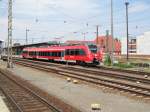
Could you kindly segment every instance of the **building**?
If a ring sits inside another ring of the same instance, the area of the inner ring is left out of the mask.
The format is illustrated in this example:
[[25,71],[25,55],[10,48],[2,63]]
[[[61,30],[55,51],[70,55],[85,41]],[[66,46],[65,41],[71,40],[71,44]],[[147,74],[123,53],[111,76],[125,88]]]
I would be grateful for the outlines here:
[[[150,49],[149,51],[150,47],[150,31],[148,32],[146,32],[142,35],[138,36],[134,38],[131,38],[130,36],[129,41],[129,46],[128,44],[129,48],[129,54],[132,55],[150,55]],[[123,38],[121,42],[122,44],[122,49],[121,47],[122,54],[127,54],[127,42],[126,38]]]
[[142,55],[150,55],[150,30],[149,32],[145,32],[143,35],[137,36],[137,54]]
[[[58,45],[60,44],[54,41],[49,41],[51,42],[45,42],[32,44],[24,45],[17,44],[17,45],[12,47],[13,53],[13,55],[20,55],[21,54],[23,49],[27,47],[43,47],[44,45],[44,47],[52,45]],[[3,48],[3,52],[4,50],[7,54],[7,47]]]
[[3,45],[3,41],[0,40],[0,55],[2,53]]
[[[137,43],[136,39],[137,41],[136,37],[131,37],[130,36],[129,41],[128,45],[129,43],[128,47],[129,46],[128,48],[129,52],[128,50],[129,54],[134,54],[132,55],[137,54]],[[127,54],[127,39],[125,38],[123,38],[121,42],[122,45],[121,50],[122,51],[121,54]]]
[[116,38],[113,40],[111,36],[106,37],[108,36],[99,36],[99,37],[95,39],[92,41],[84,41],[70,40],[65,42],[68,44],[77,44],[81,43],[82,45],[82,43],[91,44],[96,44],[101,48],[103,48],[105,53],[113,51],[112,50],[112,39],[114,43],[114,50],[115,54],[121,54],[121,41],[120,40]]
[[110,52],[108,53],[112,52],[113,49],[111,48],[114,47],[114,53],[117,54],[121,54],[121,41],[118,39],[117,38],[113,39],[112,36],[100,36],[93,41],[98,44],[101,48],[104,48],[104,51],[105,53]]

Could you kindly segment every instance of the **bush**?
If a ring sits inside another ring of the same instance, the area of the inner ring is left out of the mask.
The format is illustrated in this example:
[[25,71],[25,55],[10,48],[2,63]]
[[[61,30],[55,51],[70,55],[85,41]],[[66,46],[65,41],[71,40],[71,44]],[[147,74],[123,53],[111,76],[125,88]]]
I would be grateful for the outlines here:
[[108,66],[110,66],[112,62],[111,61],[111,57],[107,54],[105,58],[104,64]]
[[117,63],[119,64],[115,64],[113,65],[121,68],[134,68],[132,67],[134,66],[129,63]]

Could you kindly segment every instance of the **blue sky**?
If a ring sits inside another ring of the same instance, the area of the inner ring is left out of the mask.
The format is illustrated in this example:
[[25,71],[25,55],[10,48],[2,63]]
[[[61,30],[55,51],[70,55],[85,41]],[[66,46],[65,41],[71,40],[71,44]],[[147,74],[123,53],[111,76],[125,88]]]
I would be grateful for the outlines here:
[[[86,35],[86,40],[93,40],[95,37],[96,25],[100,25],[100,29],[99,31],[100,35],[105,35],[105,32],[107,29],[110,30],[110,0],[13,0],[13,34],[14,42],[18,42],[23,43],[25,42],[25,31],[27,27],[30,31],[28,33],[29,42],[39,42],[56,40],[60,37],[62,41],[67,40],[83,40],[83,33],[88,32]],[[114,0],[114,29],[115,37],[121,38],[125,38],[126,31],[125,20],[125,8],[124,1],[130,1],[129,10],[129,33],[134,36],[139,35],[145,32],[150,30],[150,0]],[[8,0],[2,0],[0,3],[0,39],[6,40],[7,36],[7,6]]]

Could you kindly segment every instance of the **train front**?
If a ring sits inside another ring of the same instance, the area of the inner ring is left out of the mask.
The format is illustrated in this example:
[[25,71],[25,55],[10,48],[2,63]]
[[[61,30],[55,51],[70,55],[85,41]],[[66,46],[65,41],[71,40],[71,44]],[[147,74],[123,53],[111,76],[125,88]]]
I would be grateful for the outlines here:
[[92,63],[97,65],[101,63],[102,61],[103,55],[103,51],[104,50],[100,49],[101,48],[94,44],[90,44],[92,45],[88,45],[88,47],[91,53],[91,57],[93,61],[94,62]]

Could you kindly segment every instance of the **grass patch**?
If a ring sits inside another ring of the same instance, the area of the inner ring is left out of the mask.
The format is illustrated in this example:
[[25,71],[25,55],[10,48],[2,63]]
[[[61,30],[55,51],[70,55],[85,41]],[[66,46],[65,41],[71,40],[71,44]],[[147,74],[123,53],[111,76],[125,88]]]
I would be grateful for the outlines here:
[[113,64],[113,66],[121,68],[133,68],[135,66],[129,63],[119,63],[121,62]]

